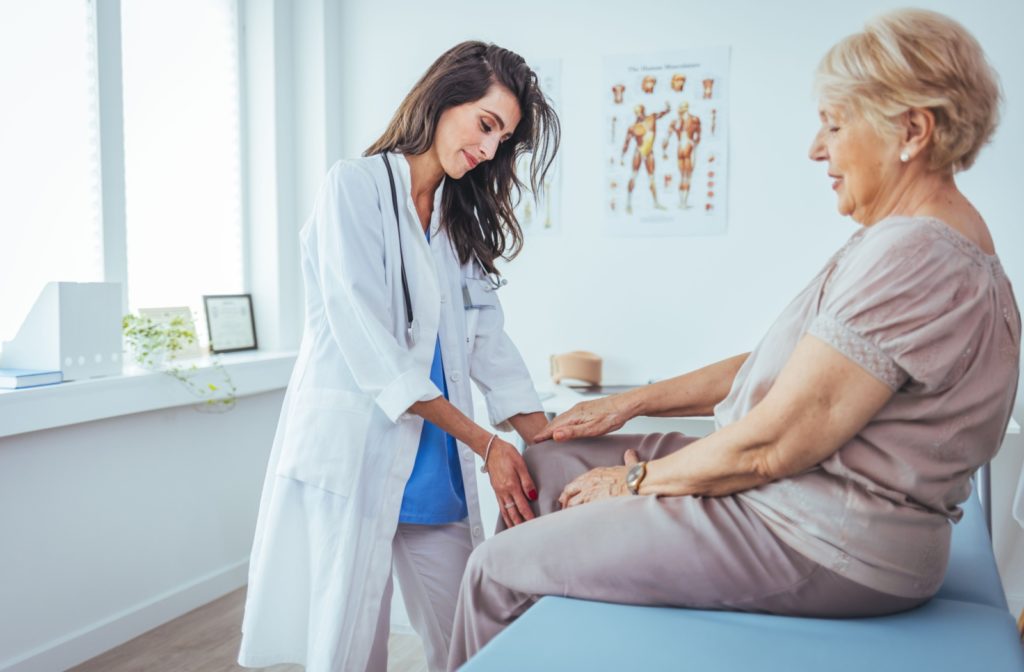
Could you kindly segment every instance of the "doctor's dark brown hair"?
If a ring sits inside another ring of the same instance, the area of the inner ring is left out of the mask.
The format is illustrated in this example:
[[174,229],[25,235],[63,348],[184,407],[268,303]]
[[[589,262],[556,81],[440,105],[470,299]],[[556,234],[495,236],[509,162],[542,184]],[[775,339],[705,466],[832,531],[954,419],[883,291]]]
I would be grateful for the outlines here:
[[[539,87],[538,78],[522,57],[504,48],[478,41],[467,41],[454,46],[435,61],[402,102],[384,133],[363,155],[370,156],[385,151],[395,151],[409,155],[423,154],[432,147],[438,122],[444,110],[481,99],[493,84],[503,85],[517,98],[522,118],[510,138],[498,146],[492,159],[482,163],[459,180],[446,179],[441,204],[441,217],[461,263],[465,264],[476,254],[487,271],[496,273],[495,260],[499,257],[511,260],[521,251],[523,236],[513,209],[525,186],[537,195],[559,146],[560,128],[557,116]],[[523,180],[515,173],[516,160],[523,154],[531,154],[528,182]]]

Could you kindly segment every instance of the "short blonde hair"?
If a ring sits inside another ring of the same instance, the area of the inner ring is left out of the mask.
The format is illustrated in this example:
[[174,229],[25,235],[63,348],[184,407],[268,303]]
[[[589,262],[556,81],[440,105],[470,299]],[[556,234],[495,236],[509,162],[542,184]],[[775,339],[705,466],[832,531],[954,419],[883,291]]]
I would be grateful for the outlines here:
[[822,101],[860,113],[880,132],[895,132],[897,118],[910,108],[927,108],[935,115],[930,162],[930,169],[962,171],[973,164],[980,150],[991,138],[998,123],[1001,96],[998,78],[977,41],[962,25],[947,16],[927,10],[907,9],[884,14],[868,23],[863,32],[850,35],[831,48],[819,64],[814,87]]

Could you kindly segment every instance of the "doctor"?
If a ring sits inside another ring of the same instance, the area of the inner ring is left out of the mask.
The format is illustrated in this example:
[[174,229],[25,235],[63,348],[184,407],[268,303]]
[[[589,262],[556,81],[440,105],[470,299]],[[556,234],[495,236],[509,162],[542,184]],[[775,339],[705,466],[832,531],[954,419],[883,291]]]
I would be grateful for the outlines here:
[[305,330],[270,457],[252,552],[239,664],[253,667],[285,662],[304,664],[309,672],[386,669],[393,567],[399,580],[413,626],[422,638],[431,670],[445,668],[458,588],[470,551],[484,539],[474,471],[478,462],[489,475],[505,524],[512,527],[533,517],[529,503],[537,491],[518,449],[472,421],[471,377],[486,398],[490,424],[531,438],[547,424],[520,353],[504,332],[496,258],[512,258],[522,246],[522,234],[513,213],[516,155],[532,151],[530,185],[540,185],[558,147],[559,125],[529,66],[514,52],[481,42],[464,42],[442,55],[408,94],[385,131],[361,159],[339,162],[329,171],[310,219],[300,232],[305,293]]

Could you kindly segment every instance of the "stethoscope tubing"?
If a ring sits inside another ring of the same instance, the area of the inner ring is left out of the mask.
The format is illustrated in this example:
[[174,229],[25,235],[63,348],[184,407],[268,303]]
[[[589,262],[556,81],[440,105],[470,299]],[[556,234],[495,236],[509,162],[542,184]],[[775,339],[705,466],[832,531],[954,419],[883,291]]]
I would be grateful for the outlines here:
[[[389,179],[393,208],[399,235],[400,267],[404,304],[407,321],[407,328],[410,334],[413,328],[414,317],[404,260],[397,192],[392,168],[385,152],[381,152],[381,156],[386,167]],[[508,284],[507,279],[501,278],[497,273],[485,272],[484,277],[488,284],[484,289],[489,292],[496,291]],[[474,257],[481,270],[486,269],[474,251]]]

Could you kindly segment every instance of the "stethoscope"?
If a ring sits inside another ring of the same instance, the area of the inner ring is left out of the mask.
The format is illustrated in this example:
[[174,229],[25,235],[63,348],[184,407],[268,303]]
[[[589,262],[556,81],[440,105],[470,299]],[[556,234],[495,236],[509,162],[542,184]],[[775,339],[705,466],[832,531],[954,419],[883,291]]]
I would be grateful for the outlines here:
[[509,281],[494,272],[487,272],[485,267],[474,251],[474,257],[481,270],[484,271],[484,275],[481,279],[485,280],[487,284],[484,288],[484,291],[493,292],[507,285]]
[[[404,260],[397,193],[392,168],[385,152],[380,153],[388,173],[395,218],[398,229],[401,277],[408,335],[412,336],[414,325],[414,318]],[[484,273],[483,279],[486,284],[483,289],[487,292],[493,292],[507,285],[508,281],[494,272],[486,272],[486,268],[474,251],[473,255],[476,262]],[[464,300],[468,302],[468,292],[464,283],[463,290]],[[474,307],[467,303],[466,308]]]

